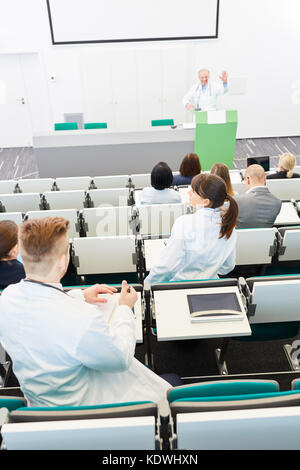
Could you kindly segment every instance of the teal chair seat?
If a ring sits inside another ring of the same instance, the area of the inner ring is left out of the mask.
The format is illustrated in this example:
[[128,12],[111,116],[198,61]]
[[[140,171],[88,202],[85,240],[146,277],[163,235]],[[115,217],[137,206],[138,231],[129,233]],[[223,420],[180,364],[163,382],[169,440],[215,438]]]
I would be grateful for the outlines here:
[[102,129],[107,128],[107,124],[106,122],[103,122],[99,123],[85,123],[84,125],[84,129]]
[[55,126],[54,124],[55,131],[64,130],[76,130],[78,129],[78,125],[77,122],[67,122],[63,123],[55,123]]
[[174,124],[174,119],[160,119],[158,120],[152,120],[151,123],[152,126],[173,126]]
[[8,396],[0,396],[0,408],[5,408],[9,411],[12,411],[22,407],[22,408],[26,406],[26,399],[22,397]]
[[292,391],[278,392],[266,393],[255,393],[236,395],[213,396],[197,397],[193,397],[177,399],[173,402],[218,402],[224,401],[247,400],[256,400],[264,398],[282,397],[286,396],[295,395],[299,395],[299,391],[297,389]]
[[278,383],[276,381],[268,380],[231,380],[225,381],[221,381],[205,382],[197,384],[186,385],[172,388],[168,392],[168,401],[171,403],[180,400],[193,400],[196,398],[205,400],[207,397],[211,397],[215,398],[219,397],[223,398],[226,396],[230,398],[236,396],[265,393],[278,393],[279,389]]
[[10,422],[24,422],[69,420],[88,419],[117,418],[124,417],[153,416],[157,417],[157,404],[149,401],[138,401],[136,402],[131,402],[108,404],[89,406],[74,406],[24,407],[22,406],[12,411],[9,416]]

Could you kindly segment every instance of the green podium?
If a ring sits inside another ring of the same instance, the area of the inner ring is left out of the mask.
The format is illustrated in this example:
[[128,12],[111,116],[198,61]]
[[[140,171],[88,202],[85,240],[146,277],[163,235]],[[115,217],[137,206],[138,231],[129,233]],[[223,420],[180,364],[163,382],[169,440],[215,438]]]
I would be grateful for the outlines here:
[[195,117],[196,127],[195,132],[194,151],[199,157],[201,164],[202,170],[209,171],[214,163],[223,163],[227,165],[229,169],[233,169],[233,163],[235,150],[237,127],[237,110],[219,110],[217,111],[195,111]]

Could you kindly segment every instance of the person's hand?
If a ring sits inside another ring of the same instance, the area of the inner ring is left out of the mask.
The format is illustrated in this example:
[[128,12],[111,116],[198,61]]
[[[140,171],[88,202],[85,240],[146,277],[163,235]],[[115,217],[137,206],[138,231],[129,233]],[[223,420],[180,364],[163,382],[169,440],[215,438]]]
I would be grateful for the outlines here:
[[103,284],[96,284],[92,286],[83,290],[85,301],[89,303],[104,303],[108,301],[106,300],[108,299],[99,297],[98,294],[104,293],[105,294],[109,294],[113,295],[117,290],[116,288]]
[[195,106],[193,104],[189,103],[188,103],[186,107],[187,107],[187,110],[191,110],[195,109]]
[[133,287],[131,285],[129,288],[126,280],[122,281],[122,287],[119,298],[119,305],[126,305],[132,309],[136,302],[138,298],[137,293]]
[[222,83],[227,83],[228,79],[228,73],[225,71],[223,71],[219,78],[224,82]]

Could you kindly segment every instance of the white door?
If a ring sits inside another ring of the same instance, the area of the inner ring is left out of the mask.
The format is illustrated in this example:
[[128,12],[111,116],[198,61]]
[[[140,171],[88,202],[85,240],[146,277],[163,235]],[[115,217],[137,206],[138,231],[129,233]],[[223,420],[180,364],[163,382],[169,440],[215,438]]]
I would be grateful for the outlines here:
[[0,147],[27,147],[32,145],[32,130],[30,116],[28,106],[23,73],[19,54],[0,54]]

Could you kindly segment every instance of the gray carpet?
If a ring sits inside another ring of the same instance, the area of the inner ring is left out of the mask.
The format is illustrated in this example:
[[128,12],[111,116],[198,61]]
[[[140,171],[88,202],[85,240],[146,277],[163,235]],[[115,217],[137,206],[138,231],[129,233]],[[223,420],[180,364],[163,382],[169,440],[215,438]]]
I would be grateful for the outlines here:
[[[246,168],[246,161],[247,157],[266,155],[270,156],[270,167],[276,167],[280,155],[286,152],[290,152],[296,156],[298,165],[300,165],[300,136],[294,137],[263,138],[251,139],[237,139],[236,144],[234,163],[234,167],[238,169]],[[0,180],[20,178],[38,178],[39,176],[36,160],[32,146],[27,148],[8,148],[0,149]]]

